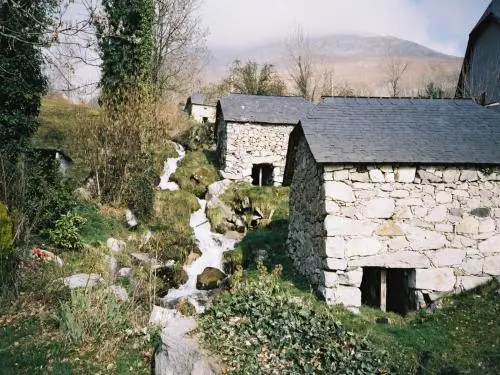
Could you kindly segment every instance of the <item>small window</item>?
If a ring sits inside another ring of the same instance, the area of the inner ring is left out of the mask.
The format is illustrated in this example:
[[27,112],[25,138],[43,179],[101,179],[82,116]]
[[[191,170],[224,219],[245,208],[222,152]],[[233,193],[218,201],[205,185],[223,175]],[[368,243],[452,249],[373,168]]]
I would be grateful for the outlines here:
[[362,304],[368,306],[382,309],[384,311],[391,311],[399,314],[404,315],[409,311],[416,310],[416,302],[415,291],[409,288],[409,281],[414,271],[413,269],[390,269],[370,267],[365,267],[363,270],[363,275],[361,287],[362,299]]
[[274,178],[273,174],[274,168],[272,164],[254,164],[252,168],[252,184],[256,186],[266,186],[273,185]]
[[203,123],[207,123],[208,121],[208,117],[202,117],[202,121]]

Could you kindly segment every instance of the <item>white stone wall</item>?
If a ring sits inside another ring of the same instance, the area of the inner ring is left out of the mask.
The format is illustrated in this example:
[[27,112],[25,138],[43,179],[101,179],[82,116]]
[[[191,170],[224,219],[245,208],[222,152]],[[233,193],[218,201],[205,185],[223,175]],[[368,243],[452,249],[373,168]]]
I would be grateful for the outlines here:
[[293,125],[267,125],[234,123],[228,122],[221,127],[219,123],[218,139],[224,146],[218,147],[219,152],[223,152],[224,155],[219,154],[219,160],[223,161],[222,166],[222,173],[225,178],[235,180],[244,180],[251,181],[252,165],[257,164],[268,163],[274,165],[274,181],[275,185],[280,185],[283,181],[283,175],[286,162],[286,158],[289,136],[294,127]]
[[321,285],[323,281],[323,259],[325,255],[324,226],[325,211],[324,198],[324,190],[322,186],[323,173],[321,168],[317,166],[303,137],[299,142],[296,150],[294,176],[290,190],[290,198],[289,231],[287,247],[289,253],[300,273],[305,274],[314,285]]
[[216,111],[216,107],[215,106],[211,106],[192,104],[191,107],[191,112],[190,114],[194,120],[201,123],[202,122],[204,117],[207,117],[208,121],[208,122],[213,123],[215,122]]
[[[317,286],[329,303],[358,307],[361,303],[361,284],[363,267],[404,268],[416,269],[409,286],[416,291],[419,302],[423,305],[424,296],[429,300],[434,300],[447,293],[473,288],[500,274],[500,169],[483,171],[472,168],[412,167],[386,165],[358,167],[343,165],[331,165],[323,168],[324,211],[324,247],[296,241],[290,245],[295,253],[312,251],[323,256],[321,281]],[[309,182],[294,174],[290,198],[309,200],[294,193],[294,187]],[[297,260],[301,272],[306,275],[317,273],[317,269],[300,267],[301,262],[308,266],[308,261]],[[297,224],[289,230],[300,231],[301,225]],[[290,239],[299,238],[300,234],[289,234]],[[291,208],[299,205],[291,201]]]

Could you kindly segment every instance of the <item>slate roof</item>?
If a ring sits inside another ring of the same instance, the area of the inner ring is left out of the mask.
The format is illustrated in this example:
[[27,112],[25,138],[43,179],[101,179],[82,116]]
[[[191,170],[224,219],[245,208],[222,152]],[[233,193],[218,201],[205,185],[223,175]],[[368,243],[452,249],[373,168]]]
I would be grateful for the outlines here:
[[491,16],[495,18],[500,22],[500,0],[493,0],[487,8],[476,25],[473,31],[478,27],[490,16]]
[[411,163],[434,164],[500,164],[500,111],[480,106],[467,99],[404,99],[382,98],[345,98],[333,97],[324,99],[300,124],[313,156],[318,163]]
[[313,104],[301,97],[269,96],[263,96],[240,94],[229,94],[219,100],[217,111],[222,113],[225,121],[243,123],[287,124],[297,124],[301,118],[306,116],[309,111],[313,108]]
[[192,94],[192,95],[190,98],[192,104],[194,104],[203,105],[205,102],[205,95],[201,93],[194,93],[196,94]]

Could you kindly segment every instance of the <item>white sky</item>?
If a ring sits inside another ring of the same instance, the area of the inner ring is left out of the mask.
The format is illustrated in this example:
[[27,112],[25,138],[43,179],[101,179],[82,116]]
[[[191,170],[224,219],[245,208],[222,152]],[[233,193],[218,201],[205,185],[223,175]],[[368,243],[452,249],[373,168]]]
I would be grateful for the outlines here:
[[365,33],[394,36],[416,42],[441,52],[460,56],[464,55],[469,33],[491,0],[250,0],[202,0],[200,15],[205,26],[209,28],[210,33],[208,40],[209,47],[244,47],[272,41],[284,40],[299,24],[307,35],[318,36],[339,33]]

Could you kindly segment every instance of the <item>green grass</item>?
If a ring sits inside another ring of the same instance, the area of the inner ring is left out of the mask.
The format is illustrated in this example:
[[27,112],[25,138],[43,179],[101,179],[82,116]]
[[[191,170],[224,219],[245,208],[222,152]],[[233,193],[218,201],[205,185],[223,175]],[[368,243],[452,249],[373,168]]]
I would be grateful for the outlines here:
[[178,158],[178,153],[176,150],[175,145],[172,141],[167,141],[163,146],[154,152],[154,156],[155,170],[158,175],[162,175],[164,168],[164,162],[169,158]]
[[99,211],[95,204],[80,202],[75,211],[76,214],[86,219],[85,223],[81,228],[80,233],[84,242],[90,244],[98,242],[105,242],[110,237],[122,237],[127,231],[122,222],[113,217],[105,215]]
[[218,180],[219,178],[218,172],[215,166],[215,156],[213,151],[205,150],[188,152],[180,165],[174,174],[171,176],[171,180],[176,182],[182,190],[188,191],[198,197],[202,198],[205,194],[209,185]]

